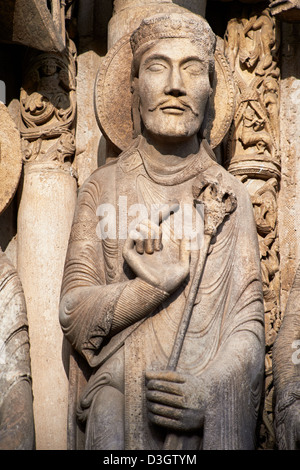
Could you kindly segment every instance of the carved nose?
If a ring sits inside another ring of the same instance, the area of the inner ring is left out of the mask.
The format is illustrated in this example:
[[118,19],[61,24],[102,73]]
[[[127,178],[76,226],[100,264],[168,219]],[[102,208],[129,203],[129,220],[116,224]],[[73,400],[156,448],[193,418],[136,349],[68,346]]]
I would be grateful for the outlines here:
[[185,88],[180,71],[178,70],[172,70],[170,73],[169,77],[168,82],[165,88],[165,94],[171,95],[176,97],[186,95],[186,91]]

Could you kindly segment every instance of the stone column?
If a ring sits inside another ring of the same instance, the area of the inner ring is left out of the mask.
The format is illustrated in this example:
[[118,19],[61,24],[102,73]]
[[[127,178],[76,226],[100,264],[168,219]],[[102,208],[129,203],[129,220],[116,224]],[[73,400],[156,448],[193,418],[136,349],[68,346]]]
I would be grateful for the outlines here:
[[280,117],[282,162],[282,177],[279,204],[279,225],[281,268],[281,293],[282,311],[284,312],[297,267],[300,261],[300,229],[299,225],[300,201],[300,123],[300,24],[282,23],[282,41],[281,68],[282,72],[281,87],[281,102]]
[[58,320],[59,297],[66,250],[76,199],[76,182],[70,173],[59,167],[55,162],[47,164],[35,162],[26,164],[24,175],[24,184],[18,219],[18,267],[26,298],[30,336],[34,402],[34,413],[37,449],[46,450],[66,449],[67,404],[68,400],[67,358],[63,346],[63,337]]
[[31,352],[36,438],[37,450],[62,450],[67,448],[68,364],[68,355],[59,323],[58,314],[61,283],[68,240],[76,202],[77,185],[72,165],[73,156],[75,151],[74,122],[76,104],[75,97],[75,49],[71,41],[64,53],[44,53],[32,52],[28,58],[20,97],[21,115],[21,133],[23,140],[24,179],[18,216],[18,270],[23,285],[27,306]]
[[299,109],[300,105],[300,9],[299,2],[291,0],[287,2],[274,1],[271,6],[274,15],[283,21],[281,30],[282,38],[281,71],[281,107],[280,112],[282,163],[282,178],[279,202],[279,226],[281,269],[281,297],[283,320],[273,351],[273,363],[275,407],[275,419],[274,424],[278,449],[283,450],[297,449],[296,434],[297,413],[299,413],[299,391],[300,387],[298,342],[300,325],[299,298],[300,231],[299,226],[300,202],[300,135],[299,131],[300,125]]
[[252,200],[257,229],[260,252],[265,314],[266,347],[265,364],[265,392],[260,444],[264,448],[273,448],[275,442],[273,426],[273,394],[272,349],[281,324],[279,247],[278,226],[278,199],[281,174],[280,131],[279,113],[280,97],[280,71],[278,65],[279,32],[278,27],[268,8],[263,5],[244,5],[240,16],[232,18],[228,23],[225,39],[225,51],[235,79],[237,92],[236,101],[236,110],[232,127],[228,137],[225,167],[244,183],[248,190]]

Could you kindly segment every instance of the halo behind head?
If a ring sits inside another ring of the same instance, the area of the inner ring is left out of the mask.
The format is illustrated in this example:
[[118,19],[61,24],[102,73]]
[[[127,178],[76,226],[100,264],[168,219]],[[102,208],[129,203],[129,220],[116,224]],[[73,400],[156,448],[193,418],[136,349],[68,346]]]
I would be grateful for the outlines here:
[[[100,67],[96,78],[95,89],[95,107],[97,120],[102,133],[117,149],[123,151],[132,144],[134,137],[132,115],[132,69],[133,57],[137,61],[143,52],[161,38],[188,38],[192,41],[198,41],[202,48],[206,48],[210,56],[209,63],[215,62],[215,72],[212,85],[213,91],[210,100],[210,108],[207,114],[207,138],[213,149],[221,142],[229,129],[233,117],[235,105],[235,89],[233,77],[228,63],[223,53],[223,45],[216,43],[216,38],[206,20],[200,16],[189,12],[182,14],[158,14],[143,20],[140,26],[134,32],[124,36],[109,50]],[[165,28],[168,21],[169,27]]]

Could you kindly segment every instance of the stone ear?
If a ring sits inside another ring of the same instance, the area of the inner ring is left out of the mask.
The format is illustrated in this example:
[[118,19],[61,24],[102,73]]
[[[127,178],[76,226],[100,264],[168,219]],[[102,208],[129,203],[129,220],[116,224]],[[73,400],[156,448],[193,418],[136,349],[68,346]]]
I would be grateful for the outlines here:
[[140,104],[139,86],[139,82],[138,77],[134,78],[131,85],[132,101],[131,112],[132,116],[133,128],[133,138],[135,138],[139,135],[141,134],[141,120],[139,108]]
[[198,135],[201,140],[204,139],[209,139],[209,128],[208,130],[209,122],[210,102],[210,98],[212,94],[213,90],[211,87],[210,91],[209,96],[207,100],[206,106],[205,108],[203,121],[199,130]]

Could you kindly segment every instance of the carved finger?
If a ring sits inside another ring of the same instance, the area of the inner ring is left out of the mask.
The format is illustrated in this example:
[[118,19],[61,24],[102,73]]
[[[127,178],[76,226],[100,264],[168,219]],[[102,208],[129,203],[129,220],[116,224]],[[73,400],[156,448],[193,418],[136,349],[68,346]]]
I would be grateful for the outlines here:
[[151,228],[150,224],[146,223],[148,222],[147,220],[144,224],[143,221],[137,228],[137,229],[141,234],[144,240],[144,251],[148,254],[152,254],[154,251],[154,232]]
[[135,245],[137,253],[142,254],[143,254],[145,250],[145,246],[144,241],[143,239],[137,239],[135,243]]
[[182,393],[181,384],[175,383],[177,382],[172,382],[160,380],[150,380],[147,384],[147,389],[150,390],[155,390],[164,392],[180,396],[182,396]]
[[183,410],[178,408],[175,408],[158,404],[153,402],[148,401],[147,404],[147,410],[155,415],[158,415],[167,418],[176,420],[180,420],[181,419],[183,414]]
[[154,240],[150,238],[150,239],[145,240],[145,252],[148,254],[153,254],[154,250]]
[[189,266],[190,262],[191,254],[190,247],[191,249],[191,242],[190,238],[183,237],[181,241],[180,240],[179,252],[179,256],[180,262],[184,264]]
[[184,409],[184,398],[181,396],[171,394],[155,390],[147,390],[146,395],[147,400],[148,400],[152,402],[158,403],[162,405],[166,405],[172,407]]
[[160,226],[156,224],[152,221],[148,219],[144,219],[141,223],[143,226],[148,227],[148,234],[147,238],[152,240],[148,244],[147,249],[146,247],[145,251],[150,254],[154,251],[160,251],[162,248],[162,231],[161,226]]
[[140,254],[144,254],[144,241],[140,233],[135,230],[134,230],[129,233],[129,236],[125,242],[123,249],[123,256],[126,261],[130,264],[130,263],[134,258],[134,251],[135,251]]
[[158,239],[154,239],[154,250],[157,251],[161,251],[163,247],[162,242],[162,231],[160,227],[159,232],[159,237]]
[[132,257],[132,254],[134,247],[135,242],[133,238],[129,237],[128,237],[124,244],[123,249],[123,256],[126,262],[127,261],[129,263]]
[[173,419],[167,418],[163,416],[157,415],[149,411],[148,413],[148,417],[149,419],[152,423],[162,427],[174,430],[181,430],[182,426],[180,421]]
[[145,376],[147,380],[161,380],[171,382],[180,383],[184,383],[185,381],[185,377],[180,373],[176,371],[170,370],[161,370],[157,371],[153,370],[147,370]]
[[158,226],[156,236],[154,240],[154,250],[157,251],[161,251],[163,247],[162,242],[162,230],[161,226]]
[[147,238],[155,239],[159,239],[160,235],[160,230],[161,232],[159,225],[156,224],[152,221],[148,219],[144,219],[141,223],[140,225],[147,229]]
[[169,204],[165,204],[160,213],[159,222],[160,224],[166,220],[171,214],[176,212],[180,207],[179,201],[178,200],[174,200],[169,206]]
[[144,239],[143,234],[141,234],[137,229],[135,230],[130,232],[129,237],[134,239],[135,243],[135,248],[137,253],[142,254],[144,253]]

